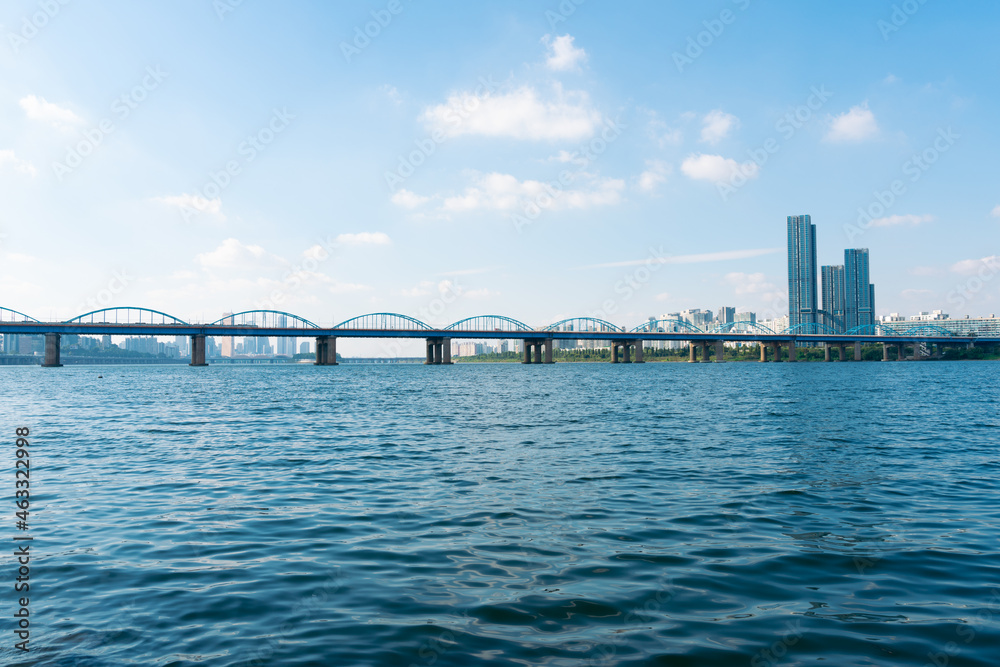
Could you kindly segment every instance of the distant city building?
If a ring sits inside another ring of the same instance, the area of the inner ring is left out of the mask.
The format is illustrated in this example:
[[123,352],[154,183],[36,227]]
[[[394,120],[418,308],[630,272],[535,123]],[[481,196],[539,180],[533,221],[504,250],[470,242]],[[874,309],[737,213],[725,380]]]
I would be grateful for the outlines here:
[[845,303],[845,267],[840,265],[821,266],[822,309],[824,312],[823,323],[838,332],[844,332]]
[[716,319],[718,324],[723,325],[732,323],[735,321],[736,307],[724,307],[719,308]]
[[739,323],[745,323],[755,325],[757,321],[756,313],[752,312],[744,312],[735,314],[734,322]]
[[875,323],[874,313],[872,301],[874,289],[870,281],[869,264],[869,252],[867,248],[845,249],[845,304],[844,327],[846,331],[859,327],[869,326]]
[[818,302],[816,248],[816,227],[812,224],[810,215],[787,216],[787,226],[789,305],[789,321],[791,326],[816,323],[819,309]]
[[[234,338],[230,336],[231,337],[221,337],[221,357],[233,357],[235,352],[234,342]],[[223,319],[221,324],[226,325],[233,325],[234,323],[233,312],[228,312],[223,314]]]
[[310,341],[302,341],[299,346],[299,354],[310,354]]

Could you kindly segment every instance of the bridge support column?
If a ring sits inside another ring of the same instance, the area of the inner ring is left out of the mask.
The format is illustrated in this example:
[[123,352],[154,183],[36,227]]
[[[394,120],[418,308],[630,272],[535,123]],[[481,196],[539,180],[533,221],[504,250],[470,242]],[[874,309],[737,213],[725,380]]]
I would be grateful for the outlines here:
[[337,365],[336,358],[336,338],[328,336],[322,336],[316,338],[315,342],[316,346],[316,360],[313,364],[320,366]]
[[768,347],[762,340],[760,343],[760,362],[767,362],[768,360],[767,355],[767,351]]
[[432,365],[434,362],[434,342],[429,338],[426,342],[426,354],[425,365]]
[[897,345],[897,361],[906,361],[905,350],[905,346],[901,343]]
[[433,343],[434,359],[434,365],[441,365],[443,361],[443,346],[440,341],[436,341]]
[[619,347],[617,341],[611,341],[611,350],[612,356],[611,363],[615,364],[619,363]]
[[711,361],[710,352],[710,346],[707,341],[703,341],[700,345],[701,345],[702,355],[702,362],[707,363]]
[[798,362],[797,353],[796,340],[790,340],[788,346],[788,362]]
[[644,363],[643,352],[643,341],[639,340],[640,341],[635,341],[635,356],[634,363],[640,364]]
[[44,361],[41,367],[62,367],[60,353],[61,335],[56,333],[45,333]]
[[624,341],[621,343],[623,351],[623,363],[629,364],[632,363],[631,356],[631,349],[630,345],[628,341]]
[[191,350],[191,361],[189,365],[195,367],[203,367],[208,365],[206,362],[206,336],[199,334],[190,336]]
[[773,342],[774,358],[774,362],[782,362],[782,355],[781,346],[780,342]]
[[838,344],[839,356],[839,361],[843,362],[847,361],[846,350],[846,344]]
[[922,359],[923,355],[920,342],[915,340],[913,345],[914,349],[913,360],[918,361]]
[[538,364],[542,364],[542,345],[536,341],[533,345],[534,351],[534,356],[533,363]]
[[698,363],[697,353],[698,349],[698,344],[692,340],[689,344],[689,363]]
[[443,358],[442,363],[445,365],[452,365],[452,359],[451,340],[452,339],[448,338],[443,339],[441,344],[442,348],[442,352]]
[[829,343],[824,343],[824,362],[831,362],[831,356],[830,347]]
[[544,342],[544,364],[550,364],[554,363],[553,358],[553,339],[546,339]]
[[883,357],[881,361],[886,362],[890,361],[889,351],[889,347],[887,343],[883,343]]
[[720,340],[716,340],[714,344],[715,348],[715,363],[725,363],[725,350],[724,341]]
[[854,361],[862,361],[862,345],[860,341],[856,341],[854,344]]

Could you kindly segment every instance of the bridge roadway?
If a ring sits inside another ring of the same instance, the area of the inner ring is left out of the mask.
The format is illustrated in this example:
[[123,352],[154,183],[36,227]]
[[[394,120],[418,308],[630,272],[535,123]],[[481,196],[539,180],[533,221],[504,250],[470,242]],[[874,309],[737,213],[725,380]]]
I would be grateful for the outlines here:
[[762,361],[782,361],[782,348],[787,350],[787,361],[797,361],[797,348],[804,344],[823,345],[827,362],[831,360],[831,349],[839,349],[839,361],[848,360],[846,348],[854,347],[854,360],[861,361],[861,345],[866,344],[883,344],[883,360],[891,361],[890,348],[895,347],[896,359],[905,360],[905,347],[914,347],[914,359],[920,359],[927,345],[971,347],[978,345],[1000,346],[1000,337],[968,337],[949,335],[903,335],[730,333],[700,332],[607,331],[410,329],[276,327],[270,326],[164,323],[0,322],[0,333],[22,335],[44,335],[46,339],[44,367],[60,367],[60,335],[171,336],[185,335],[191,338],[192,366],[205,366],[205,340],[207,336],[226,337],[310,337],[316,339],[316,365],[336,365],[336,338],[425,338],[427,346],[426,364],[451,364],[451,339],[520,339],[524,346],[524,363],[552,363],[553,340],[590,340],[611,342],[612,363],[620,363],[643,362],[643,343],[649,341],[676,341],[690,343],[690,362],[711,361],[710,348],[715,348],[715,361],[722,361],[725,342],[760,344]]

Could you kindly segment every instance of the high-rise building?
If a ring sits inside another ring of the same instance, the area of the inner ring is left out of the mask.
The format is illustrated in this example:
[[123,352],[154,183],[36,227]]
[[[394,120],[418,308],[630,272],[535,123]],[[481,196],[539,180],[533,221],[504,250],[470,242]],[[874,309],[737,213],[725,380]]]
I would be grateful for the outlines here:
[[811,215],[787,216],[788,246],[789,319],[789,327],[817,322],[819,306],[818,301],[816,252],[816,228],[811,222]]
[[[221,337],[221,356],[230,358],[234,356],[234,338],[230,336],[226,337]],[[234,323],[233,312],[224,313],[223,325],[228,325],[232,326]]]
[[874,324],[874,313],[872,299],[874,295],[874,286],[870,283],[869,266],[869,252],[867,248],[845,249],[845,331]]
[[823,323],[838,332],[844,332],[845,300],[845,267],[840,265],[821,266],[821,281],[822,297]]
[[721,307],[718,312],[717,317],[717,323],[721,325],[729,324],[734,322],[736,309],[735,307]]

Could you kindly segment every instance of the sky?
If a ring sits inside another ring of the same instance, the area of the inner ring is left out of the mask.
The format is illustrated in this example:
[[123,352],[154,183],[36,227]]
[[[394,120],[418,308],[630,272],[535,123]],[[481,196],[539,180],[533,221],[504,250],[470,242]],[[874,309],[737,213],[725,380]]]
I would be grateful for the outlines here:
[[786,216],[809,213],[817,227],[819,264],[842,264],[845,247],[869,247],[879,315],[940,309],[954,317],[1000,314],[1000,191],[996,169],[1000,6],[992,1],[879,0],[794,3],[757,0],[603,3],[592,0],[478,2],[194,0],[151,1],[7,0],[0,9],[0,306],[56,321],[107,306],[144,306],[193,322],[212,322],[224,313],[263,308],[291,312],[326,326],[369,312],[398,312],[441,326],[477,314],[503,314],[537,327],[574,316],[596,316],[630,328],[648,318],[687,309],[731,306],[766,317],[787,313]]

